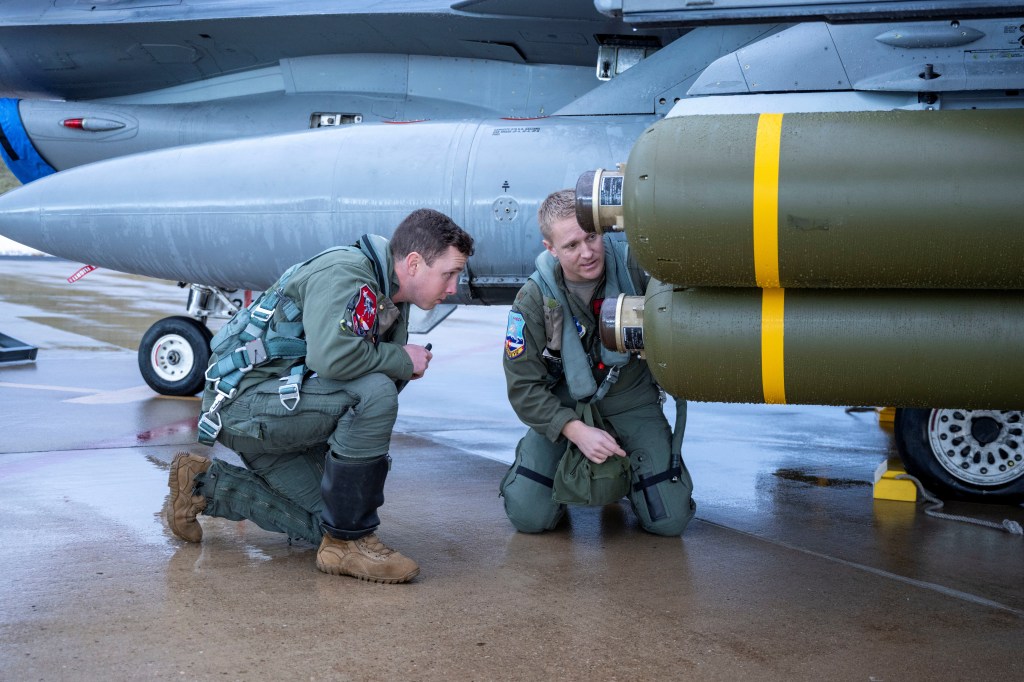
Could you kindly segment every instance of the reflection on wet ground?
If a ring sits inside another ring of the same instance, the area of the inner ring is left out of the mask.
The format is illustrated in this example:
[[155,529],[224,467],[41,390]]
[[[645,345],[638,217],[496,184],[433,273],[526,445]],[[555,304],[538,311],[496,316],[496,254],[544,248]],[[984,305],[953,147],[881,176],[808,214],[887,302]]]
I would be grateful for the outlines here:
[[[141,337],[137,330],[147,327],[161,317],[183,313],[186,290],[178,289],[173,283],[101,269],[95,270],[73,284],[67,281],[81,266],[53,258],[0,258],[0,271],[18,267],[18,277],[4,277],[2,296],[6,322],[13,316],[24,322],[53,328],[62,336],[73,334],[92,343],[64,345],[59,341],[47,345],[52,349],[67,349],[105,350],[108,346],[136,350]],[[101,287],[109,298],[97,301],[97,291]],[[102,314],[107,309],[116,310],[116,315]],[[22,263],[31,263],[33,268],[19,267]],[[14,306],[28,306],[32,309],[15,309]]]
[[821,487],[870,487],[873,482],[865,480],[831,478],[826,476],[814,475],[796,469],[782,468],[774,472],[774,475],[781,479]]
[[[891,435],[878,427],[876,414],[824,407],[691,404],[684,454],[696,485],[697,517],[681,538],[658,538],[641,532],[627,504],[572,509],[566,523],[553,533],[534,536],[512,532],[496,490],[523,429],[507,404],[499,360],[506,309],[461,309],[427,337],[436,350],[430,375],[403,391],[380,530],[383,539],[420,562],[423,574],[411,585],[379,586],[320,574],[313,565],[315,548],[240,522],[203,518],[204,542],[193,546],[172,538],[163,520],[168,462],[177,450],[194,447],[197,400],[158,398],[141,383],[132,347],[152,320],[181,312],[185,294],[172,283],[133,280],[98,270],[71,286],[64,281],[78,266],[61,261],[0,261],[0,331],[40,347],[38,362],[0,368],[0,630],[0,679],[544,679],[857,680],[1022,678],[1017,648],[1024,632],[1022,539],[1005,533],[927,517],[912,503],[872,500],[871,485],[877,464],[893,454]],[[994,520],[1024,517],[1020,508],[951,504],[946,510]],[[235,458],[218,446],[216,457]]]

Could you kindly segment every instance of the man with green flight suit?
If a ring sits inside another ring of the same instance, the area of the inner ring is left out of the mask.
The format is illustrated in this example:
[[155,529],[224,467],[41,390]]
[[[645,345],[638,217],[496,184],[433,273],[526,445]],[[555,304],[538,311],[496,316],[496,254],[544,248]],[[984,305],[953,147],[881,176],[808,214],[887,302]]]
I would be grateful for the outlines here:
[[509,401],[519,417],[530,429],[517,445],[515,461],[500,485],[507,516],[520,532],[535,533],[553,529],[566,512],[565,497],[560,495],[564,462],[573,448],[595,467],[619,463],[612,458],[628,458],[625,492],[642,528],[657,535],[674,536],[681,534],[694,514],[691,478],[679,454],[685,421],[685,401],[678,401],[675,437],[662,411],[661,393],[646,364],[638,356],[617,353],[601,347],[597,325],[601,302],[606,298],[642,294],[649,279],[629,256],[626,241],[583,232],[575,217],[575,192],[564,190],[551,194],[539,208],[538,217],[545,249],[536,260],[537,270],[518,293],[509,315],[503,358]]
[[175,536],[194,543],[203,539],[197,513],[234,520],[249,519],[262,528],[319,544],[315,565],[323,572],[383,583],[404,583],[419,574],[417,563],[384,545],[376,536],[385,478],[390,468],[390,438],[397,415],[398,393],[408,381],[423,377],[432,357],[429,347],[407,343],[409,304],[429,311],[456,291],[458,277],[473,252],[473,239],[446,215],[422,208],[405,217],[390,239],[366,234],[356,246],[331,249],[288,270],[271,289],[232,319],[215,337],[199,428],[200,441],[211,446],[216,439],[238,454],[245,468],[189,453],[179,453],[172,462],[169,480],[171,496],[166,520]]

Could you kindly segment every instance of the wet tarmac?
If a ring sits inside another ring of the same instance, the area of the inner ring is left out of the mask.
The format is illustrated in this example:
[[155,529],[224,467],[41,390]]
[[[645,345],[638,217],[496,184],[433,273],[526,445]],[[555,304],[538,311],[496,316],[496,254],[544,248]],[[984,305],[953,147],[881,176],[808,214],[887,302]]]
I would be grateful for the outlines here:
[[[694,479],[698,516],[680,539],[646,535],[623,505],[572,510],[569,523],[552,533],[534,537],[515,533],[505,518],[496,489],[523,429],[506,403],[500,361],[505,308],[461,308],[428,336],[436,356],[427,377],[403,391],[381,528],[382,539],[421,563],[421,575],[409,585],[381,586],[320,574],[313,564],[315,549],[243,523],[202,517],[206,539],[196,546],[174,539],[163,520],[168,464],[176,451],[195,448],[196,398],[164,398],[147,389],[139,374],[134,347],[150,322],[183,312],[185,292],[172,284],[100,270],[67,284],[80,265],[53,259],[0,258],[0,332],[39,347],[36,362],[0,366],[0,680],[623,680],[959,680],[1024,678],[1019,648],[1024,635],[1024,539],[990,529],[926,517],[918,504],[873,500],[871,483],[878,464],[893,454],[891,440],[872,413],[824,407],[691,404],[684,454]],[[1024,518],[1021,508],[952,504],[946,510],[996,521]],[[220,446],[214,455],[235,459]]]

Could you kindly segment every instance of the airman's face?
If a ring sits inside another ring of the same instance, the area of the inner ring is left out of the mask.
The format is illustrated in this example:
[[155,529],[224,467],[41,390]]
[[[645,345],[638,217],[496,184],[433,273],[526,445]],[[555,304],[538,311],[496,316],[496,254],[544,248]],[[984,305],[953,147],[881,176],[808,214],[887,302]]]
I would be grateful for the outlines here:
[[591,281],[601,277],[604,269],[604,244],[601,236],[595,233],[588,234],[581,229],[574,215],[552,223],[551,228],[551,240],[544,240],[545,247],[559,261],[566,279],[572,281]]
[[459,274],[466,265],[467,257],[454,246],[449,246],[447,250],[437,257],[432,265],[428,265],[425,260],[417,254],[411,254],[416,257],[410,264],[410,278],[407,284],[410,288],[409,302],[424,310],[430,310],[456,292]]

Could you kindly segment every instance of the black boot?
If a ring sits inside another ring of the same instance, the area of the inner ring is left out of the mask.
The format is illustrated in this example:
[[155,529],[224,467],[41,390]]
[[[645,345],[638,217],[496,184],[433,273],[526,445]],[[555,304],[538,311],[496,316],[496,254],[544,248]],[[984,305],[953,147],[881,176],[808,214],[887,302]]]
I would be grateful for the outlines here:
[[366,460],[342,458],[331,452],[327,456],[322,488],[324,504],[321,526],[325,533],[317,554],[316,565],[323,572],[334,575],[348,575],[364,580],[383,583],[400,583],[413,579],[420,569],[414,561],[384,545],[373,533],[380,523],[377,510],[384,502],[383,487],[390,463],[388,455]]
[[386,455],[369,459],[343,458],[333,452],[328,452],[321,487],[324,504],[321,526],[325,533],[339,539],[354,540],[374,532],[380,523],[377,510],[384,503],[383,488],[390,465],[390,457]]

